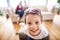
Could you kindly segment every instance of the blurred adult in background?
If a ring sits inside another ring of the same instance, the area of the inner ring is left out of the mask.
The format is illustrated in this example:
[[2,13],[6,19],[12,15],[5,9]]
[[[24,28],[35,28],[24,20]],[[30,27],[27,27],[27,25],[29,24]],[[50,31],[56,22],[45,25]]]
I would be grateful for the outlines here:
[[25,0],[24,1],[24,5],[25,3],[23,10],[26,11],[24,10],[28,9],[28,5],[27,5]]
[[22,7],[22,2],[21,0],[18,6],[17,4],[16,11],[16,15],[17,13],[20,17],[20,19],[21,19],[24,13],[23,6]]
[[27,5],[25,0],[24,0],[23,4],[24,2],[24,6],[22,6],[22,1],[20,1],[20,2],[16,9],[16,14],[19,14],[21,21],[20,19],[20,23],[22,21],[23,23],[24,18],[23,14],[24,16],[24,12],[27,8],[28,10],[28,5]]

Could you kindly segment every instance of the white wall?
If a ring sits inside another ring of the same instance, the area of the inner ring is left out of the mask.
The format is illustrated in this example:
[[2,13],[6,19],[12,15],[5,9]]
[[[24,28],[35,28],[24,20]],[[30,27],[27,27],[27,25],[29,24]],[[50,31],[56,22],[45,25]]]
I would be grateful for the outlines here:
[[30,6],[32,7],[33,6],[37,6],[46,5],[46,0],[30,0]]
[[0,0],[0,7],[8,7],[7,2],[6,0]]

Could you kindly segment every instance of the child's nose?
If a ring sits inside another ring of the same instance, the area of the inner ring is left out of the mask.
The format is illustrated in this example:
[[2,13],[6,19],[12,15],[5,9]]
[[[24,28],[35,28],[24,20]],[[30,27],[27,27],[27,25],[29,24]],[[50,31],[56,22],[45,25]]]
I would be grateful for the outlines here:
[[33,23],[32,28],[35,28],[38,27],[34,24]]

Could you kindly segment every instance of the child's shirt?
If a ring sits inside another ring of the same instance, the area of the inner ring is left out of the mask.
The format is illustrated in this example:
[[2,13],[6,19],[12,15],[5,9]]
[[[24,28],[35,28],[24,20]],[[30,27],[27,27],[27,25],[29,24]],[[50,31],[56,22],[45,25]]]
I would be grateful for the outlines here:
[[42,24],[41,27],[41,33],[37,36],[33,36],[30,34],[28,28],[27,30],[28,26],[26,25],[20,29],[20,33],[23,33],[30,37],[34,39],[41,39],[47,37],[49,34],[47,28],[46,29],[45,25]]

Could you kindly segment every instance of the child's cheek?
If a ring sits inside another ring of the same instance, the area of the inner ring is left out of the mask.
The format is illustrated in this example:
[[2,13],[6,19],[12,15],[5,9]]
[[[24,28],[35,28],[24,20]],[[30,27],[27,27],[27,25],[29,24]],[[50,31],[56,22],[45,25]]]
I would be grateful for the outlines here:
[[28,29],[31,30],[32,29],[29,25]]
[[28,25],[27,29],[28,27],[28,31],[29,30],[32,28]]

